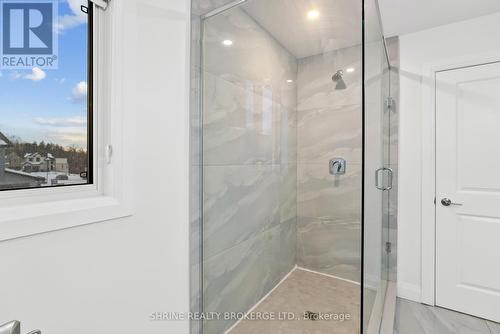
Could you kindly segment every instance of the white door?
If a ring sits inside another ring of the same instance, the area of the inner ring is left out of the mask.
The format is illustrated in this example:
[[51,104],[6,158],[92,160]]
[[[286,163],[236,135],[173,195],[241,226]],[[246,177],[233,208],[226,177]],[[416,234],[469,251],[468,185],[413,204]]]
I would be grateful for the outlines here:
[[492,63],[437,73],[436,111],[436,305],[495,321],[500,321],[500,63]]

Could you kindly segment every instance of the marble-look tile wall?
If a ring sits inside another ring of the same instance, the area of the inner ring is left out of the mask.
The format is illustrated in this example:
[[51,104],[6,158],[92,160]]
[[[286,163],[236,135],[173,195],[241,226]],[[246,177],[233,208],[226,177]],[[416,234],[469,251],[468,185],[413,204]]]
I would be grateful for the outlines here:
[[[298,60],[298,76],[297,143],[298,148],[297,181],[297,262],[299,266],[359,282],[361,261],[361,175],[362,153],[362,50],[360,45]],[[340,157],[347,159],[347,171],[345,175],[333,176],[329,174],[329,159]],[[335,90],[335,85],[332,81],[332,75],[340,69],[344,70],[344,79],[347,85],[346,90]],[[345,72],[346,68],[355,68],[354,72],[349,73]]]
[[[206,20],[204,24],[203,67],[203,259],[204,312],[246,312],[268,292],[295,266],[296,226],[296,162],[297,158],[296,129],[296,88],[297,64],[296,59],[244,12],[241,6]],[[204,334],[220,334],[233,324],[236,320],[205,321]],[[224,40],[232,40],[231,46],[222,45]]]

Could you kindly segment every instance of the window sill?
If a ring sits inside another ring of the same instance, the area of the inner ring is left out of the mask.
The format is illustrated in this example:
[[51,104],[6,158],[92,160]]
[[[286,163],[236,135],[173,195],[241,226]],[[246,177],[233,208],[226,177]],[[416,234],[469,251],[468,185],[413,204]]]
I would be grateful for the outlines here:
[[131,208],[126,206],[115,198],[103,196],[94,196],[85,198],[38,203],[0,208],[0,241],[4,241],[27,236],[95,223],[131,216],[132,212]]

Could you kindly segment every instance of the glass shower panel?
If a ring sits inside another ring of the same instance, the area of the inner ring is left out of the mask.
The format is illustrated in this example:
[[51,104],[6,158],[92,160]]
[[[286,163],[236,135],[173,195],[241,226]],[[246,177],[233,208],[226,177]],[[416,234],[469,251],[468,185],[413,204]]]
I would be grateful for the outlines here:
[[[202,198],[202,302],[204,312],[216,312],[224,317],[205,321],[202,330],[204,334],[221,334],[233,326],[254,326],[246,321],[238,323],[239,317],[265,298],[286,293],[280,297],[285,303],[273,311],[292,312],[303,321],[293,322],[295,332],[312,323],[303,318],[308,312],[333,313],[349,313],[350,321],[330,322],[323,332],[328,333],[338,330],[355,334],[360,332],[361,231],[362,139],[362,1],[300,0],[251,0],[233,2],[236,6],[227,6],[200,17],[201,51],[199,71],[200,87]],[[280,333],[280,321],[269,321],[265,327],[248,332]],[[334,161],[345,161],[348,166],[344,169]]]
[[390,101],[390,71],[381,28],[380,18],[375,0],[366,0],[365,6],[364,57],[365,84],[364,117],[364,211],[363,232],[364,236],[363,318],[363,325],[364,333],[374,333],[379,331],[381,322],[388,282],[388,271],[389,231],[388,227],[390,190],[393,176],[390,166],[390,113],[388,108]]
[[202,77],[203,89],[203,281],[204,288],[203,301],[205,312],[216,312],[228,316],[223,318],[204,322],[203,333],[223,333],[237,322],[239,316],[252,308],[294,268],[296,263],[297,195],[297,141],[296,118],[298,60],[274,38],[250,13],[263,7],[264,1],[253,1],[247,5],[235,7],[205,19],[203,23]]

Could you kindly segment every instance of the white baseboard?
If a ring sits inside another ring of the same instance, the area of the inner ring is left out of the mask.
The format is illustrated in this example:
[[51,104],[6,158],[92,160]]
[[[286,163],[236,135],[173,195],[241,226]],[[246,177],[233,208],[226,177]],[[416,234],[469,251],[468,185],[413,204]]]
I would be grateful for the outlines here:
[[398,282],[397,285],[397,297],[413,301],[420,303],[421,301],[421,287],[417,285],[407,283],[403,282]]

